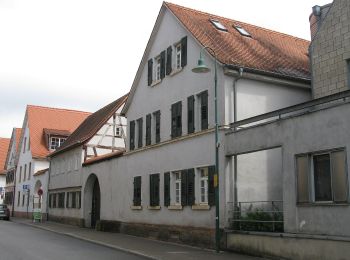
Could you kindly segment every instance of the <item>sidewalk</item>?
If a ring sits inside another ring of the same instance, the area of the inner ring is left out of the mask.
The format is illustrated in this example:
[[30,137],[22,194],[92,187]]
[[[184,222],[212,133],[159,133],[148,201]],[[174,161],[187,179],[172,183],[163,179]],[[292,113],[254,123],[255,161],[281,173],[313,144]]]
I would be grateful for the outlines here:
[[246,260],[263,259],[227,252],[222,252],[218,254],[211,250],[203,249],[179,244],[171,243],[155,240],[123,234],[117,233],[100,232],[90,229],[67,225],[54,222],[34,223],[30,219],[15,218],[10,219],[16,223],[28,225],[60,234],[91,242],[97,244],[122,251],[146,257],[150,259],[156,259],[177,260],[181,257],[181,260],[191,260],[195,259],[208,260],[214,259],[225,260]]

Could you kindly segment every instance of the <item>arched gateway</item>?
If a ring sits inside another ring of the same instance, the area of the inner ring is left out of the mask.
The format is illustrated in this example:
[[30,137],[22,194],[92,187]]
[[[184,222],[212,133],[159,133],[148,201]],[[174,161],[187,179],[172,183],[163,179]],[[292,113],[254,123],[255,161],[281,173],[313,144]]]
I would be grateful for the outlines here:
[[98,179],[96,175],[95,174],[91,174],[87,179],[84,191],[84,212],[85,226],[94,228],[96,227],[96,223],[100,220],[100,208],[101,204],[100,195],[100,188]]

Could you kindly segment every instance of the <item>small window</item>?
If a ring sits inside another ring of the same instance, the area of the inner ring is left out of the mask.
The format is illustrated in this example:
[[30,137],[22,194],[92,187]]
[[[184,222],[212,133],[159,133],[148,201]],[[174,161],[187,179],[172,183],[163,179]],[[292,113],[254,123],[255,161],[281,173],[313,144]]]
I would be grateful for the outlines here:
[[249,33],[242,27],[238,25],[234,25],[233,27],[242,35],[247,37],[251,37],[250,33]]
[[181,203],[181,172],[176,172],[174,173],[175,185],[174,189],[175,191],[175,203],[176,205],[180,205]]
[[297,193],[298,203],[319,202],[330,202],[339,203],[348,201],[348,179],[346,165],[346,154],[345,150],[333,150],[320,153],[313,153],[296,156],[297,182]]
[[67,138],[55,137],[51,137],[50,140],[50,145],[49,149],[52,150],[54,150],[60,147],[66,139]]
[[159,56],[155,58],[155,79],[156,81],[160,81],[161,79],[161,57]]
[[200,192],[200,204],[208,204],[208,168],[206,167],[204,168],[200,168],[199,170],[200,174],[199,178],[200,186],[199,184]]
[[217,20],[214,20],[210,19],[210,22],[214,25],[216,29],[223,31],[228,31],[226,27]]
[[115,131],[115,137],[121,137],[122,135],[122,127],[120,126],[116,126]]
[[176,64],[175,64],[177,71],[179,68],[180,70],[182,66],[181,65],[181,54],[182,50],[181,46],[181,42],[179,43],[175,46],[175,58]]

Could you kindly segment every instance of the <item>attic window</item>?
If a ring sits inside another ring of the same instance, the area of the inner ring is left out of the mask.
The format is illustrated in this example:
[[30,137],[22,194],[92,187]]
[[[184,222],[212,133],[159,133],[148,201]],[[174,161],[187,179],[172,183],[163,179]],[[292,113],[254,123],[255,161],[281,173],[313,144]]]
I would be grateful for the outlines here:
[[50,137],[50,145],[49,149],[52,150],[54,150],[61,146],[66,139],[67,138],[59,137]]
[[214,25],[216,29],[223,31],[228,31],[226,27],[217,20],[214,20],[210,19],[210,22]]
[[234,28],[242,35],[247,37],[251,37],[250,33],[248,33],[245,29],[238,25],[233,25]]

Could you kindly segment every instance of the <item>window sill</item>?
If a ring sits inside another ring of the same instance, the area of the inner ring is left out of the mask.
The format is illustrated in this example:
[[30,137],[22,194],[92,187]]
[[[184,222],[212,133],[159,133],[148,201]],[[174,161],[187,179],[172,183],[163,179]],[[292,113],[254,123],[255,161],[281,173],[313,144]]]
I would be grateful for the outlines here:
[[172,210],[182,210],[183,209],[182,205],[171,205],[167,207],[169,208],[167,209]]
[[350,203],[348,202],[337,203],[331,202],[312,202],[308,203],[297,203],[297,207],[310,207],[327,206],[350,206]]
[[198,205],[194,205],[192,206],[192,210],[210,210],[210,206],[207,204],[196,204]]
[[159,206],[148,206],[147,208],[150,210],[159,210],[162,208]]
[[131,210],[142,210],[143,209],[142,206],[131,206],[131,208],[130,206]]
[[153,82],[152,83],[150,86],[151,87],[153,87],[161,83],[162,80],[161,79]]
[[172,70],[172,71],[169,75],[169,76],[173,76],[179,73],[183,70],[182,66],[181,68]]

